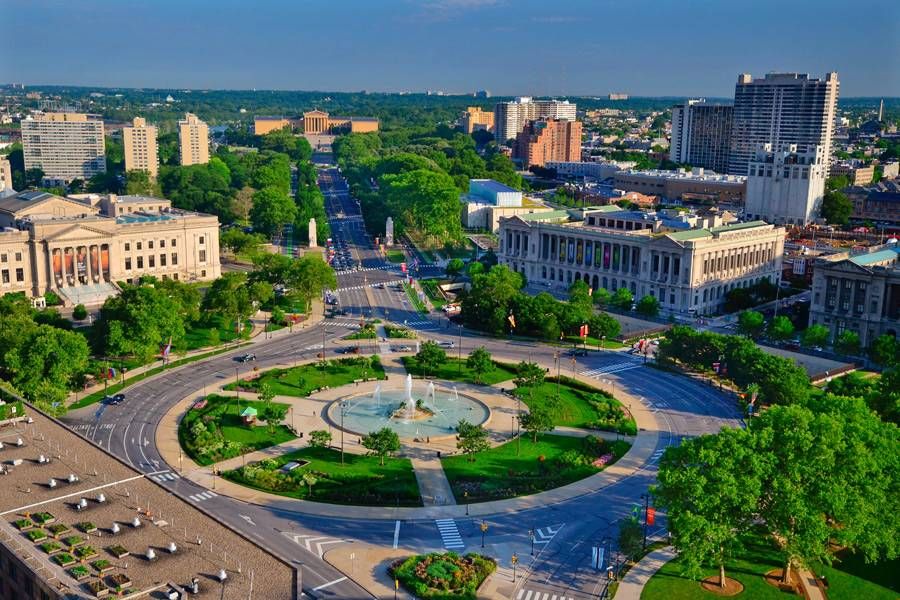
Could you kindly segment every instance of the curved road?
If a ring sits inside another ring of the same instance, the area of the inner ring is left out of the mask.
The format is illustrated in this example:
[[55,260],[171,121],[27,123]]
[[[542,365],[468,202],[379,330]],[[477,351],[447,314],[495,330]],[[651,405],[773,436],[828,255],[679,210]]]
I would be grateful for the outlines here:
[[[655,478],[656,462],[666,446],[677,444],[682,438],[740,425],[740,415],[734,404],[716,390],[685,377],[644,366],[639,359],[622,353],[603,351],[563,363],[563,373],[574,371],[605,381],[638,397],[653,411],[660,429],[657,448],[650,461],[635,473],[602,490],[552,505],[489,517],[488,542],[502,565],[508,566],[511,553],[520,555],[520,576],[515,588],[509,584],[509,596],[518,600],[543,600],[597,597],[604,579],[590,564],[592,548],[615,539],[619,520],[631,513]],[[234,360],[245,348],[169,371],[127,388],[127,401],[118,406],[89,407],[69,414],[65,420],[76,430],[97,442],[187,501],[208,512],[301,569],[305,594],[319,598],[369,598],[368,594],[321,559],[321,553],[346,541],[357,540],[390,547],[394,544],[426,550],[443,548],[441,533],[434,521],[406,521],[326,518],[239,502],[176,476],[178,466],[163,463],[155,444],[155,431],[163,415],[178,401],[204,386],[214,386],[250,368]],[[541,344],[484,338],[448,325],[446,319],[430,319],[412,310],[405,296],[379,284],[396,281],[403,275],[382,260],[372,247],[355,203],[335,170],[328,170],[320,180],[332,220],[332,238],[345,242],[363,269],[338,274],[340,303],[350,315],[370,315],[407,323],[429,337],[455,341],[461,354],[483,344],[497,358],[517,361],[528,358],[552,367],[557,348]],[[346,335],[353,318],[339,317],[306,329],[254,341],[252,348],[260,368],[297,360],[312,360],[325,343],[326,355],[333,352],[331,341]],[[474,550],[481,544],[480,519],[457,518],[454,522],[466,547]],[[533,559],[529,531],[536,532]]]

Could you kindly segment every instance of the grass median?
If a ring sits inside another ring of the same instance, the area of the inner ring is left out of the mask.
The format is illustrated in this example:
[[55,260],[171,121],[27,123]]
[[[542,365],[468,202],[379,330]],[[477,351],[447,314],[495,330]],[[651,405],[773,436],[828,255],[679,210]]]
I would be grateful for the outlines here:
[[[385,372],[377,357],[353,357],[306,364],[291,368],[281,369],[273,369],[263,372],[253,379],[242,379],[239,384],[242,390],[255,391],[263,384],[267,384],[275,395],[305,397],[314,391],[326,387],[336,387],[352,383],[357,380],[368,378],[385,379]],[[234,390],[238,387],[232,382],[225,386],[225,390]]]

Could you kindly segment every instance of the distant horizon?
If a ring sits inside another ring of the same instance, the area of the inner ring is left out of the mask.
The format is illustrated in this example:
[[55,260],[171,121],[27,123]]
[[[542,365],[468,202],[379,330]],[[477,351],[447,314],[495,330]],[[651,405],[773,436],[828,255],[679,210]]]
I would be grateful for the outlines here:
[[350,92],[365,90],[382,93],[435,90],[464,94],[484,88],[501,97],[520,95],[600,97],[615,91],[638,97],[731,97],[739,73],[797,72],[820,78],[830,71],[838,72],[845,97],[900,97],[900,3],[883,0],[857,0],[852,13],[866,19],[864,28],[844,17],[847,4],[838,0],[757,0],[751,4],[704,0],[685,3],[677,0],[559,0],[550,9],[540,0],[343,0],[317,4],[272,0],[249,3],[239,0],[157,0],[147,3],[107,0],[81,0],[75,4],[53,0],[1,0],[0,9],[5,34],[0,37],[0,79],[31,84],[56,80],[63,86],[84,86],[75,79],[100,87],[288,91],[316,88]]

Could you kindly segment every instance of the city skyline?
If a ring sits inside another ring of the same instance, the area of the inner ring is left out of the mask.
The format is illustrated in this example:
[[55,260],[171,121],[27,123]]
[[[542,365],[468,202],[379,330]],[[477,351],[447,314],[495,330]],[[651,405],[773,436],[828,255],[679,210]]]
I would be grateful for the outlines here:
[[[213,89],[264,89],[391,92],[437,90],[460,94],[486,88],[496,95],[575,96],[623,92],[636,96],[684,96],[731,97],[738,74],[748,72],[757,77],[776,70],[819,75],[836,70],[842,78],[842,96],[900,96],[900,72],[893,57],[900,56],[900,9],[886,2],[871,0],[857,5],[858,14],[880,14],[880,18],[867,20],[866,29],[845,27],[837,2],[756,3],[752,12],[704,1],[690,7],[675,2],[565,2],[548,15],[538,2],[498,0],[394,0],[374,5],[354,1],[315,8],[272,1],[262,8],[229,1],[212,5],[202,2],[184,5],[165,0],[146,6],[95,0],[74,5],[6,0],[0,10],[8,29],[0,44],[0,80],[36,85]],[[45,30],[54,32],[55,43],[40,47],[28,42]],[[84,35],[87,27],[103,31],[103,36]],[[527,42],[531,53],[521,52]]]

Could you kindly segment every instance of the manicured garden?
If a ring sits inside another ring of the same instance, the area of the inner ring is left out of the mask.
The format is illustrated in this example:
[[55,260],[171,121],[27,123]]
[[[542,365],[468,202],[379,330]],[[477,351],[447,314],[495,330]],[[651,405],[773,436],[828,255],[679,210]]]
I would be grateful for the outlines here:
[[562,376],[558,386],[555,378],[549,378],[534,387],[518,387],[512,392],[518,397],[531,409],[546,408],[549,412],[555,425],[620,432],[625,435],[636,435],[637,429],[635,421],[626,415],[619,402],[608,393],[578,381]]
[[[415,377],[425,377],[453,381],[461,381],[469,383],[476,383],[475,373],[467,366],[465,357],[461,361],[457,358],[448,357],[432,371],[425,372],[425,370],[416,356],[404,356],[402,360],[407,371]],[[493,368],[482,376],[480,383],[490,385],[514,379],[516,375],[515,365],[493,361]]]
[[442,282],[442,280],[436,279],[424,279],[419,281],[422,288],[434,307],[439,309],[444,306],[447,302],[439,289],[439,286]]
[[631,445],[624,441],[610,442],[591,436],[585,438],[544,434],[535,443],[528,437],[510,441],[475,455],[472,461],[468,455],[453,456],[442,459],[442,466],[458,503],[487,501],[532,494],[569,484],[598,472],[625,454]]
[[[345,453],[343,466],[340,460],[340,451],[328,448],[308,447],[224,473],[223,476],[234,482],[261,490],[290,497],[319,502],[354,505],[387,506],[422,506],[421,498],[410,460],[403,458],[386,458],[383,467],[378,456],[368,456]],[[289,470],[282,468],[291,462],[303,465]]]
[[405,282],[402,284],[404,289],[412,307],[419,312],[424,313],[429,313],[428,308],[419,296],[417,291],[408,283]]
[[[205,399],[205,406],[190,409],[179,424],[178,433],[180,443],[186,454],[199,465],[207,465],[288,441],[296,437],[288,427],[280,424],[281,419],[287,410],[289,405],[273,402],[252,401],[231,396],[208,395]],[[265,425],[247,424],[241,414],[249,407],[257,412],[257,420],[263,420],[271,412],[274,420]]]
[[[267,385],[275,395],[305,397],[314,391],[326,387],[336,387],[352,383],[357,380],[368,378],[386,379],[384,370],[377,356],[371,357],[356,357],[339,359],[307,364],[285,369],[273,369],[262,373],[256,378],[240,381],[240,390],[257,391],[261,385]],[[233,390],[237,387],[233,382],[225,386],[225,390]]]
[[[876,564],[866,564],[861,557],[851,555],[829,567],[819,565],[810,569],[817,575],[825,574],[828,581],[827,597],[831,600],[855,600],[861,598],[868,600],[896,600],[900,587],[900,559]],[[761,536],[754,536],[747,539],[746,548],[740,555],[726,561],[725,568],[726,577],[736,580],[743,585],[743,591],[732,597],[765,600],[786,599],[792,596],[765,581],[764,575],[770,571],[783,569],[783,556],[771,541]],[[648,582],[641,596],[643,600],[688,600],[719,597],[714,593],[704,590],[699,583],[681,574],[682,564],[677,558],[662,567]],[[718,570],[713,567],[702,573],[702,577],[718,577]]]
[[404,253],[398,249],[389,249],[385,251],[385,255],[387,260],[392,263],[399,264],[405,262],[406,258]]
[[350,340],[367,339],[376,339],[376,331],[375,324],[371,323],[366,323],[356,331],[344,337],[344,339]]
[[408,328],[385,325],[385,329],[388,338],[395,339],[415,339],[417,335],[416,331]]
[[238,339],[248,339],[253,329],[252,323],[249,319],[245,321],[240,333],[236,332],[235,322],[231,322],[218,315],[210,314],[203,316],[200,320],[186,324],[183,345],[183,349],[188,351],[234,341]]
[[426,600],[476,600],[478,589],[486,578],[496,570],[496,562],[488,557],[472,553],[463,556],[452,552],[412,556],[398,561],[391,565],[389,572],[404,588],[419,598]]

